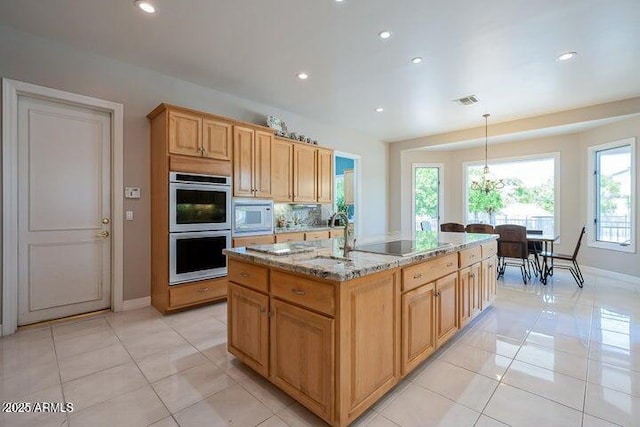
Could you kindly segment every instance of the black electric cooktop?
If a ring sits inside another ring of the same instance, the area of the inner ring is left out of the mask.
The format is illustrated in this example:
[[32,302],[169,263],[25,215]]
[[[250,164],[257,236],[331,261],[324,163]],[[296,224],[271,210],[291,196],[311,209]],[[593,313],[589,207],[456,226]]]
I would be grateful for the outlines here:
[[417,250],[416,245],[416,241],[412,240],[395,240],[397,241],[384,242],[357,246],[357,250],[365,252],[401,256],[407,256],[415,254]]

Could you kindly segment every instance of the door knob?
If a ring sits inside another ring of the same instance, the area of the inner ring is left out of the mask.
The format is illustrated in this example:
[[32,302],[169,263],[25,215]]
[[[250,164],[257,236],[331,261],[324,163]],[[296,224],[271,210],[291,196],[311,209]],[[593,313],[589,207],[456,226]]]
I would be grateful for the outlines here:
[[96,236],[98,237],[106,238],[110,235],[108,231],[103,231]]
[[101,222],[104,224],[108,224],[110,223],[110,219],[106,217],[104,218],[102,218]]

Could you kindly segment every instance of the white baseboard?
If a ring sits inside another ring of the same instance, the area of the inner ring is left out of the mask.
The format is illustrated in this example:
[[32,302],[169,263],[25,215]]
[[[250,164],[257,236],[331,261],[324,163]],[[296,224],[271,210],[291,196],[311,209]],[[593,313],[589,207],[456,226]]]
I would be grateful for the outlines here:
[[588,266],[581,266],[582,271],[584,272],[606,277],[631,283],[631,284],[640,285],[640,277],[625,274],[606,270]]
[[151,296],[141,298],[131,299],[123,301],[123,311],[133,310],[150,306],[151,300]]

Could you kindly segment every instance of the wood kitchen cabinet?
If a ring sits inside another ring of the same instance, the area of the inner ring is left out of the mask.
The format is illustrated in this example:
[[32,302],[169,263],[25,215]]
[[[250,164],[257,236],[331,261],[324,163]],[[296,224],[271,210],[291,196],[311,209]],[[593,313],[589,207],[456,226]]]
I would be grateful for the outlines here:
[[456,334],[459,328],[457,309],[458,277],[458,273],[456,272],[435,281],[436,311],[436,319],[435,324],[436,334],[436,347],[439,347]]
[[270,339],[271,352],[270,378],[273,383],[318,414],[323,417],[330,418],[333,412],[333,379],[335,358],[334,345],[334,319],[288,303],[272,298],[271,308]]
[[300,144],[295,144],[293,148],[293,185],[294,189],[293,194],[293,201],[303,203],[317,203],[317,169],[316,158],[317,150],[312,146]]
[[327,204],[333,202],[333,175],[334,177],[333,168],[333,151],[328,149],[318,148],[317,151],[317,202]]
[[404,375],[412,370],[429,356],[436,349],[435,330],[435,322],[436,318],[435,309],[435,281],[417,288],[402,295],[402,374]]
[[230,161],[232,146],[231,142],[232,136],[232,123],[210,118],[203,114],[193,113],[171,108],[168,112],[168,131],[169,153],[180,155]]
[[161,104],[148,114],[151,126],[150,157],[151,246],[151,303],[159,312],[164,313],[226,298],[227,282],[225,277],[170,285],[169,280],[169,171],[226,176],[231,176],[231,137],[232,121],[225,118],[166,104]]
[[459,275],[459,326],[463,327],[479,313],[481,309],[481,263],[476,263],[460,270]]
[[271,162],[271,177],[272,195],[275,202],[293,202],[293,143],[279,138],[275,138],[272,145]]
[[496,296],[497,288],[496,284],[497,282],[497,256],[494,255],[482,261],[481,266],[481,286],[482,290],[481,295],[481,309],[483,310],[494,302]]
[[232,247],[242,247],[258,245],[272,244],[275,243],[275,237],[272,233],[268,235],[262,235],[242,237],[237,237],[232,239]]
[[273,134],[268,132],[258,130],[243,126],[234,126],[233,135],[233,178],[234,196],[239,197],[271,197],[271,145],[273,141]]
[[269,372],[269,320],[268,316],[269,302],[269,296],[230,282],[228,289],[228,305],[230,314],[228,320],[228,348],[246,364],[262,375],[267,376]]

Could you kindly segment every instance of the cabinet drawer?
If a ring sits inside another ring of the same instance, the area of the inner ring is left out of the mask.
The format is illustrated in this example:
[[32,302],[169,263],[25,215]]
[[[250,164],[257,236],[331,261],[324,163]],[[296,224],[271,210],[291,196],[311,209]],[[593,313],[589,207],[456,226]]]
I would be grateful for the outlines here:
[[330,231],[330,236],[331,238],[340,237],[344,237],[344,229],[333,229],[331,230]]
[[175,308],[212,300],[218,298],[225,297],[227,293],[227,279],[214,281],[204,281],[191,284],[175,285],[169,287],[169,304],[171,308]]
[[481,245],[482,258],[485,259],[495,255],[497,255],[497,241]]
[[273,296],[316,310],[334,316],[335,306],[334,287],[331,285],[275,271],[272,271],[271,284],[271,292]]
[[453,253],[412,266],[402,269],[402,291],[413,289],[423,284],[433,281],[458,270],[458,264],[457,253]]
[[459,264],[461,268],[468,266],[480,261],[482,257],[481,250],[481,246],[478,246],[466,249],[459,252]]
[[268,269],[251,264],[248,264],[231,259],[229,260],[228,279],[231,281],[264,292],[268,292]]
[[297,241],[304,241],[305,237],[305,233],[301,232],[297,233],[290,233],[276,234],[275,237],[275,242],[277,243],[281,243]]
[[305,235],[305,240],[327,239],[329,238],[329,231],[327,230],[328,231],[324,231],[306,232]]
[[243,247],[256,245],[273,244],[275,240],[274,235],[261,235],[257,236],[251,236],[245,237],[233,238],[233,247]]

